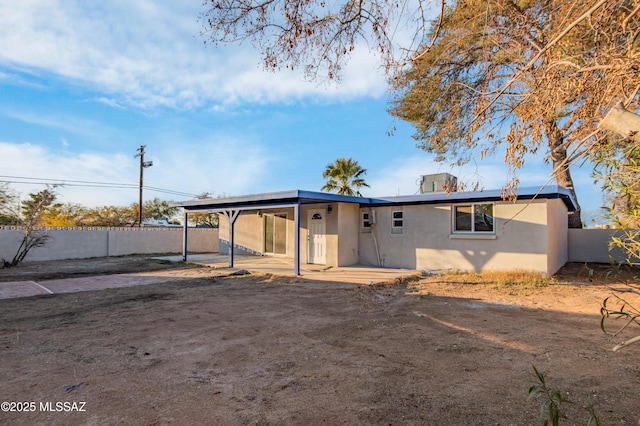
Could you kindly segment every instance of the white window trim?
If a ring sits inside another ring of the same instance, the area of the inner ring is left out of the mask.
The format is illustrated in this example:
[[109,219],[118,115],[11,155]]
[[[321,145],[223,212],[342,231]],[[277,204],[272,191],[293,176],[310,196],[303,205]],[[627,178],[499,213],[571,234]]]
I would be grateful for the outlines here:
[[[450,239],[462,239],[466,238],[471,239],[496,239],[495,207],[495,202],[477,202],[475,203],[468,203],[451,205],[451,228]],[[475,205],[488,204],[492,205],[493,216],[494,220],[493,227],[493,231],[475,231]],[[456,231],[456,216],[455,211],[457,207],[464,207],[469,205],[472,209],[471,215],[472,217],[471,223],[472,231]]]
[[[370,212],[368,211],[362,211],[360,217],[360,226],[361,230],[370,230],[371,228],[371,223]],[[365,226],[365,222],[369,224],[369,226]],[[364,218],[366,214],[367,218]]]
[[457,239],[478,240],[493,240],[497,239],[496,233],[484,232],[477,232],[473,233],[466,231],[458,231],[455,233],[451,233],[448,238],[453,240]]
[[[404,214],[403,210],[392,210],[391,217],[391,221],[392,229],[396,230],[400,230],[404,228]],[[395,213],[401,213],[403,218],[397,219],[394,216]],[[400,226],[396,226],[395,223],[396,220],[400,220],[403,224]]]

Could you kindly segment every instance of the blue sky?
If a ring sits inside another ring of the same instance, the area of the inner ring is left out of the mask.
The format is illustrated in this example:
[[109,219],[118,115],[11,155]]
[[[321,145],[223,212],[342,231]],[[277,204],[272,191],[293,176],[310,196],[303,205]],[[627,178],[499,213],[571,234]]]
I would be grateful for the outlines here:
[[[57,0],[25,0],[0,2],[0,117],[0,180],[25,182],[24,177],[51,180],[121,183],[131,188],[98,188],[67,185],[59,189],[60,201],[93,205],[126,205],[137,202],[138,161],[134,156],[139,145],[147,145],[145,158],[155,164],[145,171],[145,185],[186,194],[236,195],[293,189],[319,190],[323,186],[322,170],[338,157],[352,157],[368,170],[366,178],[371,187],[361,192],[366,196],[403,195],[416,193],[419,174],[449,172],[470,183],[478,178],[485,189],[499,188],[506,183],[506,168],[498,157],[454,168],[433,162],[432,156],[416,148],[411,126],[386,114],[388,92],[378,59],[363,48],[356,50],[339,86],[304,81],[300,72],[283,71],[277,73],[263,72],[259,53],[249,45],[218,47],[203,43],[198,15],[204,11],[201,0],[148,0],[96,2]],[[588,164],[573,173],[585,220],[590,220],[602,203],[601,192],[594,187]],[[522,186],[538,186],[547,183],[551,167],[531,157],[519,174]],[[146,190],[145,199],[185,200],[190,196]],[[13,189],[26,193],[41,189],[42,185],[11,183]],[[386,134],[395,128],[393,137]]]

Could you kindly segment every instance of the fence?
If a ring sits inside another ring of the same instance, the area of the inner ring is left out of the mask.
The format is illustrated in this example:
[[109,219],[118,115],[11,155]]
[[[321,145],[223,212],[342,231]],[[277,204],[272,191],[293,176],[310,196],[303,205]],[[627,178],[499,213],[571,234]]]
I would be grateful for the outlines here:
[[615,247],[609,252],[609,244],[612,236],[616,233],[621,231],[614,229],[569,229],[568,240],[568,255],[569,262],[577,262],[610,263],[610,256],[619,262],[624,261],[625,257],[620,249]]
[[[168,253],[182,253],[183,228],[145,227],[141,228],[115,227],[47,227],[43,229],[50,237],[45,246],[32,249],[24,261],[36,261],[115,256],[135,254]],[[188,228],[188,242],[189,252],[198,253],[218,252],[218,229],[212,228]],[[12,259],[23,237],[23,233],[20,227],[10,226],[0,226],[0,257],[8,260]]]
[[[142,228],[90,227],[44,227],[50,238],[45,247],[34,248],[24,260],[33,261],[53,260],[157,253],[181,253],[183,228],[142,227]],[[609,242],[612,235],[617,230],[603,229],[568,229],[568,262],[584,262],[609,263],[611,255],[619,261],[625,259],[619,249],[609,250]],[[219,252],[219,236],[218,229],[210,228],[188,228],[188,243],[189,251],[195,253]],[[23,235],[19,227],[11,226],[0,226],[0,257],[9,260],[13,258]]]

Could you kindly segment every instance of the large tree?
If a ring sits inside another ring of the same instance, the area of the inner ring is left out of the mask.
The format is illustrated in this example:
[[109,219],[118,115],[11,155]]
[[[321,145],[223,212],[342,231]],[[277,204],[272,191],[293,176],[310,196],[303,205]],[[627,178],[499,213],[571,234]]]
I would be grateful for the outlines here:
[[432,13],[428,8],[429,2],[420,1],[401,4],[393,0],[355,1],[351,0],[331,2],[320,0],[205,0],[204,4],[207,9],[202,15],[204,23],[204,34],[214,43],[235,43],[249,40],[262,51],[265,69],[276,70],[283,68],[303,68],[308,77],[336,79],[340,78],[342,67],[359,45],[367,45],[381,56],[387,69],[415,54],[409,45],[397,50],[393,38],[407,39],[403,34],[405,27],[410,27],[410,44],[418,44],[424,39]]
[[[419,147],[438,155],[439,159],[460,162],[492,153],[505,145],[505,162],[513,173],[523,165],[527,154],[543,154],[552,166],[552,174],[558,184],[567,187],[577,200],[570,171],[571,163],[591,150],[598,141],[597,123],[616,100],[636,101],[640,78],[638,73],[640,58],[637,47],[638,23],[632,16],[635,1],[562,1],[460,0],[447,10],[441,22],[431,30],[439,35],[432,47],[395,80],[396,95],[391,113],[414,124]],[[570,217],[570,227],[581,227],[580,209]],[[507,187],[507,194],[518,181],[514,178]]]
[[41,226],[59,227],[80,226],[83,226],[82,220],[87,216],[89,209],[77,203],[54,203],[45,211],[41,218]]
[[[203,213],[189,213],[188,218],[189,222],[194,226],[199,227],[203,227],[218,228],[219,224],[219,213],[201,212]],[[212,194],[208,192],[203,192],[195,198],[198,199],[207,199],[212,197]]]
[[[169,220],[179,212],[179,208],[170,206],[168,201],[161,200],[156,197],[154,199],[148,200],[143,203],[143,219],[165,219]],[[136,203],[131,207],[137,209],[138,204]]]
[[[555,181],[574,190],[568,165],[592,152],[600,142],[596,124],[609,107],[621,100],[631,110],[637,110],[639,81],[638,39],[640,0],[454,0],[437,2],[439,13],[429,14],[430,1],[398,2],[386,0],[327,2],[320,0],[208,0],[205,14],[206,34],[214,42],[253,41],[262,51],[266,68],[303,67],[310,76],[336,78],[354,49],[363,41],[379,53],[397,91],[391,109],[393,113],[415,124],[421,147],[454,161],[463,162],[471,156],[489,154],[502,144],[506,146],[506,160],[513,172],[522,165],[528,153],[539,154],[541,150],[552,165]],[[571,217],[571,226],[581,226],[580,211]],[[518,181],[512,176],[510,191]]]
[[[46,226],[107,226],[111,227],[134,226],[137,222],[138,208],[138,204],[134,203],[128,206],[104,206],[88,208],[78,204],[68,203],[54,203],[45,211],[41,217],[41,225]],[[177,212],[177,208],[169,206],[169,202],[155,198],[150,200],[145,201],[143,205],[143,219],[165,219],[172,220]]]
[[330,192],[336,192],[341,195],[358,196],[362,196],[358,189],[369,186],[362,177],[366,174],[366,169],[363,169],[354,159],[339,158],[333,163],[328,164],[323,174],[323,178],[327,179],[326,183],[320,190]]

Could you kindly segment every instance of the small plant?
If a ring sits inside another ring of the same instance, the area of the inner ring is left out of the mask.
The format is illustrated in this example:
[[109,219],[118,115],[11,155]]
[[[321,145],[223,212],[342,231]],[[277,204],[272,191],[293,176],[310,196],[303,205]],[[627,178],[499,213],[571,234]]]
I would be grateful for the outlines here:
[[[556,389],[552,389],[547,386],[544,375],[533,365],[533,368],[539,383],[530,387],[528,394],[528,401],[539,395],[542,395],[543,400],[540,406],[540,418],[545,417],[545,411],[548,411],[549,415],[549,420],[553,426],[558,426],[559,424],[560,418],[566,418],[562,410],[563,405],[572,402],[563,397],[560,391]],[[549,423],[545,419],[545,425]]]
[[[534,365],[533,367],[538,383],[530,387],[528,394],[528,401],[538,396],[543,398],[540,408],[540,418],[546,417],[544,412],[548,412],[548,419],[545,418],[544,425],[558,426],[561,419],[569,420],[565,407],[569,404],[574,404],[568,399],[563,397],[560,390],[548,387],[544,376]],[[586,423],[587,426],[595,425],[600,426],[600,421],[590,400],[584,409],[589,413]]]
[[[626,329],[630,325],[634,323],[640,327],[640,310],[633,305],[628,300],[629,296],[625,299],[616,293],[625,293],[629,295],[640,296],[640,286],[634,285],[630,285],[626,288],[612,288],[615,294],[604,299],[600,310],[601,316],[601,328],[603,332],[607,333],[605,326],[605,321],[610,317],[617,319],[625,319],[623,326],[616,332],[612,333],[612,337],[616,337]],[[627,346],[640,341],[640,334],[620,343],[613,348],[613,351],[616,351]],[[615,308],[609,308],[608,303],[612,297],[619,302],[619,307]]]

